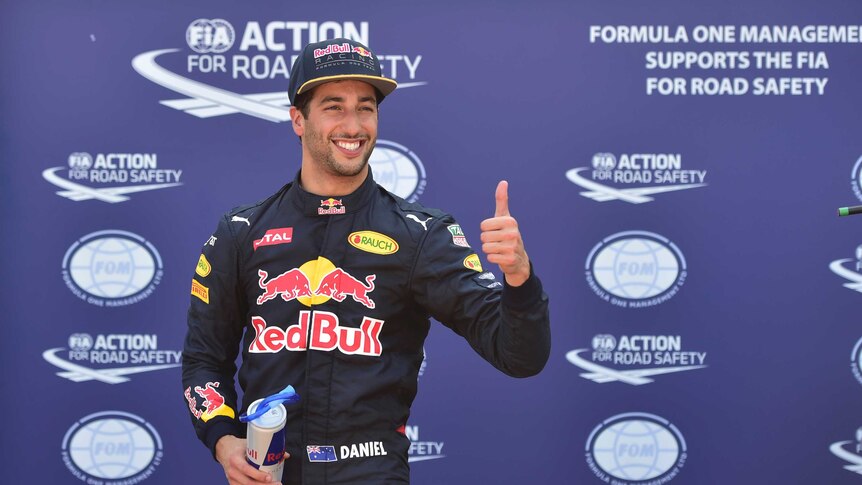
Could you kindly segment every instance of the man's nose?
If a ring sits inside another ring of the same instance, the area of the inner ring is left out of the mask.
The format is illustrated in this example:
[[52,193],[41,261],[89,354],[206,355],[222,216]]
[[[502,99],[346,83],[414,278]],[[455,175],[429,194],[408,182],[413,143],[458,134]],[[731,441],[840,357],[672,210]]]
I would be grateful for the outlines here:
[[360,113],[354,110],[349,110],[342,119],[341,127],[347,133],[345,134],[354,135],[359,134],[362,130],[360,117]]

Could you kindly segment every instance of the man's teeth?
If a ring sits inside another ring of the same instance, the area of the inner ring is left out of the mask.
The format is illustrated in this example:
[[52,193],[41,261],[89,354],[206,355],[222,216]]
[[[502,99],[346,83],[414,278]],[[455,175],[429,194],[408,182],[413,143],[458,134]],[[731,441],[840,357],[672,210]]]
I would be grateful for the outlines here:
[[336,143],[338,146],[347,150],[355,150],[359,148],[361,142],[357,141],[353,142],[337,141]]

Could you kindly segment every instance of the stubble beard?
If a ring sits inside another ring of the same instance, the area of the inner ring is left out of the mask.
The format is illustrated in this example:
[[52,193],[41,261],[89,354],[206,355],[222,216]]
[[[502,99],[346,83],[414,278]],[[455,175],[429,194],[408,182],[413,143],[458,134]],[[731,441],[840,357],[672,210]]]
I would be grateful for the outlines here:
[[333,175],[345,177],[353,177],[359,175],[364,170],[367,165],[377,140],[366,139],[364,146],[365,153],[361,155],[359,160],[354,159],[346,163],[342,163],[336,160],[335,155],[335,149],[328,138],[322,136],[315,132],[309,133],[308,147],[311,157],[316,160],[323,170]]

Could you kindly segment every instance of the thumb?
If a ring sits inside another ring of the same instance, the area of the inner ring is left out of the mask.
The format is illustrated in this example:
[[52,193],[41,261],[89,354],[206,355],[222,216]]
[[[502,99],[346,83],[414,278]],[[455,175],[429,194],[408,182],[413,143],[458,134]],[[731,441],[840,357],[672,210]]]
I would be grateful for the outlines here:
[[510,215],[508,205],[508,182],[504,180],[499,182],[495,194],[496,203],[495,212],[495,217],[508,216]]

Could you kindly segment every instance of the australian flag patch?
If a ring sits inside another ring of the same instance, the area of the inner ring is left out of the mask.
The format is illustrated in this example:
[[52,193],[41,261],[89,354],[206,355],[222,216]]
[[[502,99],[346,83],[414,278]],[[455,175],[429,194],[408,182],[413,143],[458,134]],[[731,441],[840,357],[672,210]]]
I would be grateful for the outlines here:
[[318,445],[307,446],[307,453],[310,462],[332,462],[337,461],[337,458],[334,446]]

